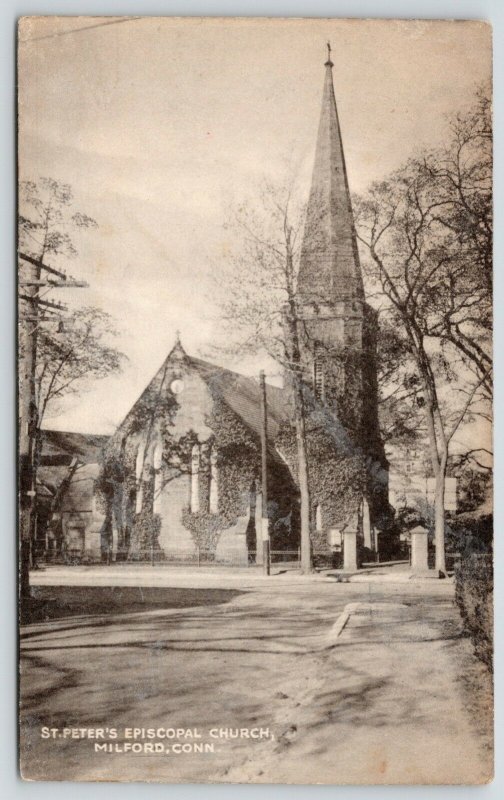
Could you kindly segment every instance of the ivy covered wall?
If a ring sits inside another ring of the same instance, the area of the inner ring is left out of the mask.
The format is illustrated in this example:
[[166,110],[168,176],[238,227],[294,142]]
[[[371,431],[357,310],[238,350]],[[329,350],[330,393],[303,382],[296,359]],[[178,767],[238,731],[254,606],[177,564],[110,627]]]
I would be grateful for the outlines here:
[[[246,533],[253,518],[255,489],[260,477],[260,439],[221,397],[218,388],[203,379],[187,360],[181,359],[166,368],[148,388],[111,440],[106,450],[99,482],[99,490],[106,513],[105,541],[110,541],[115,530],[118,558],[137,559],[198,549],[202,557],[213,560],[221,534],[228,530],[241,537],[246,551]],[[271,484],[269,508],[272,519],[272,532],[282,529],[282,541],[287,540],[291,529],[291,505],[296,491],[287,467],[271,452],[268,462],[269,480]],[[210,511],[210,488],[212,477],[212,462],[217,485],[217,509]],[[175,378],[185,388],[176,395],[169,390]],[[197,453],[197,483],[193,481],[193,456]],[[193,509],[191,500],[197,484],[197,507]],[[161,463],[154,464],[158,447]],[[275,524],[284,517],[284,526]]]
[[[332,528],[342,529],[347,525],[358,525],[363,496],[366,491],[367,473],[366,460],[359,450],[350,448],[347,440],[338,444],[320,423],[320,418],[312,416],[307,428],[307,452],[308,456],[310,497],[312,505],[311,536],[314,553],[329,554],[328,531]],[[297,452],[295,431],[291,425],[286,424],[282,427],[276,442],[277,446],[289,465],[293,475],[297,479]],[[317,505],[320,507],[321,527],[318,531],[315,518]]]

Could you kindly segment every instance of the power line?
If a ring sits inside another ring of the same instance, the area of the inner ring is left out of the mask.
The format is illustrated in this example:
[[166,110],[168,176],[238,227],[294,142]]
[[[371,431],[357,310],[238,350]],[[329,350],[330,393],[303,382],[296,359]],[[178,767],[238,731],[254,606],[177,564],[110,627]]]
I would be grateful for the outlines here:
[[20,43],[25,43],[63,36],[75,33],[78,33],[92,29],[109,25],[119,24],[125,22],[130,22],[145,18],[141,16],[131,16],[129,17],[115,18],[107,21],[74,29],[47,34],[42,36],[20,39]]

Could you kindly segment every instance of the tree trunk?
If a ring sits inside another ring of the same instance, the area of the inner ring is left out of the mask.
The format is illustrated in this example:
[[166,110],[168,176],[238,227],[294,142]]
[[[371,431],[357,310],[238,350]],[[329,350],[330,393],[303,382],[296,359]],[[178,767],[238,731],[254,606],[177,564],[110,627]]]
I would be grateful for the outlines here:
[[445,489],[446,469],[447,461],[446,454],[443,454],[436,477],[435,498],[435,537],[436,553],[435,570],[446,575],[445,542],[445,511],[444,507]]
[[434,415],[430,406],[426,407],[426,418],[430,449],[432,467],[435,478],[434,525],[436,553],[436,561],[435,566],[436,570],[445,574],[446,570],[445,561],[445,512],[444,507],[445,483],[448,453],[447,447],[444,443],[438,444],[436,433]]
[[302,390],[295,376],[295,422],[298,465],[298,476],[301,506],[300,510],[301,532],[301,574],[307,574],[313,571],[310,529],[310,499],[308,466],[304,409]]
[[[298,464],[298,477],[301,506],[300,510],[301,532],[301,571],[303,575],[313,571],[310,529],[310,500],[309,477],[306,435],[306,418],[303,387],[300,338],[298,328],[298,314],[296,305],[295,294],[291,285],[288,286],[288,313],[284,316],[288,343],[288,351],[290,355],[290,369],[294,398],[294,411]],[[292,257],[289,253],[288,260],[289,267],[288,272],[292,275]]]
[[37,482],[41,460],[43,447],[43,436],[41,428],[37,425],[34,435],[34,439],[32,461],[32,477],[35,494],[33,500],[33,511],[30,521],[30,569],[37,568],[37,531],[38,513],[39,509],[37,491]]
[[[444,505],[445,483],[448,455],[448,446],[439,409],[435,380],[419,333],[417,338],[422,343],[415,345],[416,359],[421,372],[424,390],[427,400],[425,411],[432,468],[435,478],[434,526],[436,553],[435,569],[439,572],[446,574],[445,557],[445,514]],[[436,414],[438,421],[438,431],[436,431]],[[416,337],[411,336],[413,343]]]

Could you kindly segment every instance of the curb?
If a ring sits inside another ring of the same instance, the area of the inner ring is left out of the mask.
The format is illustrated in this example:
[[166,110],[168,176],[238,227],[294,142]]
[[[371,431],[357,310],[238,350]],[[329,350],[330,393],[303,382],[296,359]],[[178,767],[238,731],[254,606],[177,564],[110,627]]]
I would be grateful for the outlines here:
[[326,642],[325,649],[331,648],[337,644],[338,638],[347,624],[351,614],[356,612],[361,604],[357,602],[347,604],[329,631],[326,637]]

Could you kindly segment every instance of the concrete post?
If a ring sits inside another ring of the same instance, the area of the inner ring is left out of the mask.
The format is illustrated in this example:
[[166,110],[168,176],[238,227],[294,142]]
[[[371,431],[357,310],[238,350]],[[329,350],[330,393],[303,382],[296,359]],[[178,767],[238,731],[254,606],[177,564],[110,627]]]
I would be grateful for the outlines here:
[[428,569],[428,534],[426,529],[421,526],[417,526],[411,530],[411,562],[412,572],[416,574],[425,573]]
[[364,546],[369,549],[373,548],[371,528],[370,511],[368,501],[364,496],[363,500],[362,519],[363,526]]
[[357,530],[344,530],[343,546],[344,556],[344,572],[354,572],[358,570],[357,561]]

